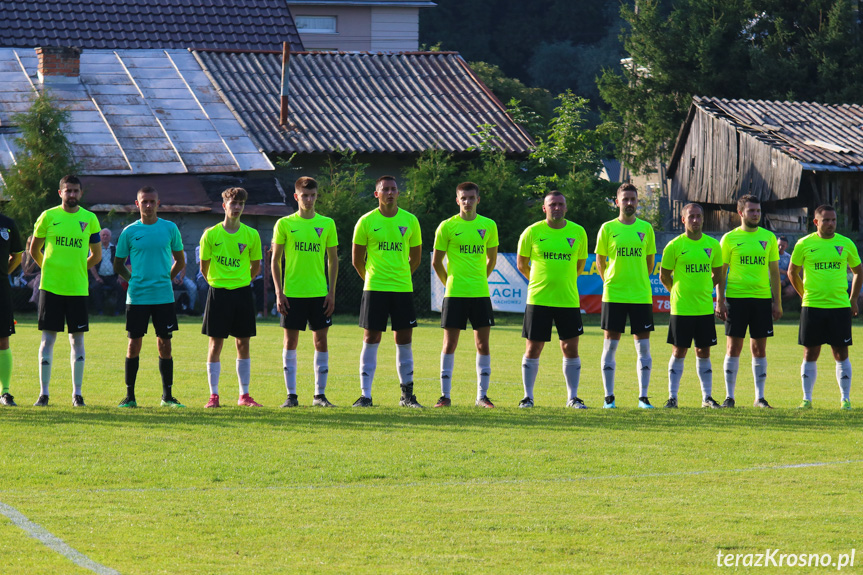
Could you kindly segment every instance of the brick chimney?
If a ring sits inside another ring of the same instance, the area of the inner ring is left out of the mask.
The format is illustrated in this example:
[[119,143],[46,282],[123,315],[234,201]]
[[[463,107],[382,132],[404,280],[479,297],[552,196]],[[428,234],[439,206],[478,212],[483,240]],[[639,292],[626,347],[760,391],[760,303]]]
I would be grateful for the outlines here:
[[59,47],[50,46],[46,47],[37,47],[36,51],[38,58],[38,78],[41,83],[71,83],[79,81],[78,77],[80,73],[80,59],[81,49],[76,47]]

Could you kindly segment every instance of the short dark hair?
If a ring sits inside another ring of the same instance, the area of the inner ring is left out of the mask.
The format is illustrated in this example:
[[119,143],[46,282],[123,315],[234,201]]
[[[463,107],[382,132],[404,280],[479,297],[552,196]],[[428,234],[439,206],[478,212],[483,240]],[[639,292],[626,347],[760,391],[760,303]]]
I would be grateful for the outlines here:
[[564,194],[558,190],[549,190],[544,194],[543,199],[543,203],[546,198],[550,196],[561,196],[565,198]]
[[158,192],[154,187],[150,186],[143,186],[137,191],[136,195],[153,193],[158,195]]
[[390,180],[395,182],[396,180],[397,179],[393,176],[389,175],[383,175],[377,179],[375,183],[375,187],[377,188],[380,183],[384,181]]
[[227,203],[228,201],[233,200],[240,201],[244,203],[248,200],[248,194],[246,190],[242,188],[238,187],[231,187],[222,192],[222,196],[223,202]]
[[694,202],[691,202],[683,206],[681,213],[686,213],[688,209],[689,210],[693,208],[698,208],[704,215],[704,210],[702,206],[698,203]]
[[776,240],[788,242],[788,240],[787,236],[781,235],[779,235]]
[[68,184],[81,186],[81,182],[77,176],[72,174],[68,174],[61,179],[59,183],[59,189],[63,189],[64,185]]
[[630,191],[638,193],[638,188],[633,184],[628,182],[620,185],[615,195],[618,196],[623,192]]
[[476,191],[477,195],[479,195],[479,189],[478,185],[472,182],[468,181],[467,182],[463,182],[458,185],[455,192],[464,192],[472,190]]
[[738,213],[744,211],[746,203],[754,203],[760,205],[761,201],[758,197],[750,194],[747,194],[740,197],[737,202],[737,209]]
[[832,205],[828,204],[822,204],[815,209],[814,214],[816,217],[820,214],[822,214],[827,211],[831,211],[836,212],[836,208]]
[[319,184],[312,177],[303,176],[296,180],[295,185],[295,191],[298,192],[302,190],[317,190]]

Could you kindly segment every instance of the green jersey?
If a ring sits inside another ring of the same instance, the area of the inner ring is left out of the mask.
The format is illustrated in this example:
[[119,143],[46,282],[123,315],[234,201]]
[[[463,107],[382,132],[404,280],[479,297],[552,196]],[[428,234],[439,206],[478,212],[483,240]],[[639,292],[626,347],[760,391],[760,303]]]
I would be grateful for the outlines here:
[[832,238],[826,239],[820,238],[816,232],[799,239],[792,252],[791,263],[804,269],[804,293],[802,303],[804,307],[827,308],[850,308],[847,277],[847,267],[857,267],[861,262],[857,248],[850,239],[837,233]]
[[221,223],[205,230],[200,242],[200,259],[203,261],[210,260],[209,267],[206,279],[209,285],[216,288],[235,289],[250,285],[252,280],[250,266],[252,261],[259,261],[262,257],[261,242],[258,232],[254,229],[241,223],[239,229],[234,233],[227,232]]
[[45,239],[40,289],[59,295],[72,296],[87,296],[89,292],[87,273],[87,260],[90,250],[90,245],[100,243],[99,233],[101,229],[97,217],[86,209],[80,208],[74,213],[66,212],[60,205],[45,211],[39,216],[34,229],[34,237]]
[[359,218],[354,230],[353,243],[367,247],[364,291],[376,291],[409,292],[413,291],[409,259],[409,251],[411,247],[420,246],[422,242],[420,226],[416,217],[401,208],[393,217],[386,217],[377,208]]
[[725,234],[720,241],[723,259],[723,263],[728,265],[726,297],[739,298],[753,298],[768,299],[772,298],[769,273],[769,263],[779,260],[777,240],[773,233],[763,228],[759,227],[751,233],[740,227]]
[[672,315],[691,316],[713,315],[714,311],[712,291],[713,285],[712,272],[713,268],[721,268],[723,264],[720,244],[717,240],[705,234],[698,240],[692,240],[684,233],[668,243],[663,252],[661,265],[663,269],[673,271],[673,282],[670,297]]
[[563,228],[559,229],[552,228],[543,220],[530,226],[521,234],[518,245],[517,255],[530,258],[531,264],[527,304],[555,307],[580,307],[577,279],[580,271],[577,260],[586,260],[588,254],[586,233],[583,227],[567,220]]
[[495,222],[488,218],[478,215],[471,221],[463,220],[459,214],[441,222],[435,233],[434,249],[446,252],[447,262],[447,279],[445,297],[489,297],[487,274],[487,251],[491,248],[496,248],[499,244],[497,227]]
[[327,295],[328,289],[325,267],[327,249],[338,245],[335,223],[333,219],[317,214],[310,218],[303,218],[297,212],[289,216],[281,218],[275,225],[273,238],[276,244],[285,246],[285,255],[283,284],[284,292],[287,297],[303,298],[322,297]]
[[652,290],[646,261],[648,256],[656,254],[655,238],[653,228],[648,222],[637,218],[632,224],[625,224],[618,219],[603,223],[598,233],[595,253],[599,256],[605,256],[607,260],[604,275],[602,302],[652,304]]

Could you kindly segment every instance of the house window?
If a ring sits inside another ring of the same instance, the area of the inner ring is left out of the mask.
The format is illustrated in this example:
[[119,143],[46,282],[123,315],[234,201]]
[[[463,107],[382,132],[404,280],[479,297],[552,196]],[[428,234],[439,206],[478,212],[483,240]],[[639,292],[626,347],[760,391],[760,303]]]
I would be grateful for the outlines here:
[[336,16],[296,16],[295,21],[297,29],[300,33],[323,34],[333,34],[337,33],[336,20]]

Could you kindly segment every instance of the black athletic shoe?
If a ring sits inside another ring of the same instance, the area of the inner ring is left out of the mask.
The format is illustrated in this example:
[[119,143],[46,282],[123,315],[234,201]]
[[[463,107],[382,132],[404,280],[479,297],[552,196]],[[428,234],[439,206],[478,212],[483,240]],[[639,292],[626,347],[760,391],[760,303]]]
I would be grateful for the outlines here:
[[524,397],[520,402],[519,401],[518,408],[532,408],[534,407],[534,403],[533,398],[528,397]]
[[710,396],[707,396],[702,403],[702,407],[707,408],[711,408],[715,409],[723,407]]
[[354,402],[353,407],[373,407],[373,403],[371,398],[368,398],[364,396],[360,396],[359,399]]
[[756,407],[770,409],[774,409],[769,404],[765,398],[760,398],[754,402],[754,406]]
[[40,395],[36,402],[35,401],[34,406],[43,407],[44,407],[48,406],[49,402],[49,396],[47,395]]
[[84,398],[80,395],[73,395],[72,406],[75,407],[81,407],[85,406]]
[[669,398],[665,404],[664,407],[665,408],[673,409],[678,408],[677,399],[675,398]]
[[423,408],[423,406],[418,402],[416,397],[413,393],[413,383],[401,385],[402,393],[399,405],[403,407],[416,408]]
[[726,397],[726,398],[720,407],[725,408],[734,408],[735,406],[735,401],[734,399],[730,397]]
[[312,406],[317,407],[337,407],[329,401],[324,394],[317,394],[319,395],[314,395],[313,399]]
[[581,398],[576,397],[569,400],[566,407],[578,409],[587,409],[587,407]]
[[12,395],[8,393],[3,393],[5,394],[0,395],[0,405],[11,406],[17,406]]
[[295,394],[288,394],[285,402],[280,406],[283,408],[289,408],[298,407],[298,396]]

